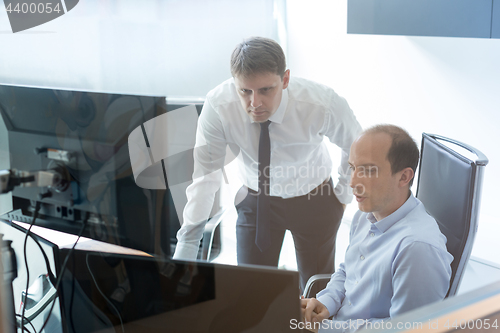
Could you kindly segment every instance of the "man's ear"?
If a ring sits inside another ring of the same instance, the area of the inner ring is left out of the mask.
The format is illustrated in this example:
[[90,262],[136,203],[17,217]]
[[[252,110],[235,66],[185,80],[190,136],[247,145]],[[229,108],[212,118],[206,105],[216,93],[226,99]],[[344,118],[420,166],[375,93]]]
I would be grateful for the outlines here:
[[415,175],[413,169],[409,167],[407,167],[401,171],[401,175],[399,183],[400,187],[403,187],[409,185],[410,181],[414,178]]
[[289,83],[290,77],[290,71],[291,70],[287,69],[284,74],[283,78],[282,82],[283,80],[283,89],[286,89]]

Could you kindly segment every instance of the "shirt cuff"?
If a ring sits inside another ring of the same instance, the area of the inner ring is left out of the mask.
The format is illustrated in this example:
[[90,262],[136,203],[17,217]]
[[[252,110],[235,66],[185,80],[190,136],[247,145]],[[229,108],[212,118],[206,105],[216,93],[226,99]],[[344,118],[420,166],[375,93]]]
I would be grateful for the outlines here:
[[317,300],[323,304],[327,309],[329,312],[329,316],[332,316],[335,311],[336,305],[334,301],[328,296],[326,295],[321,296],[317,297]]
[[199,247],[194,245],[181,242],[178,242],[173,256],[173,259],[178,260],[196,260],[197,258]]

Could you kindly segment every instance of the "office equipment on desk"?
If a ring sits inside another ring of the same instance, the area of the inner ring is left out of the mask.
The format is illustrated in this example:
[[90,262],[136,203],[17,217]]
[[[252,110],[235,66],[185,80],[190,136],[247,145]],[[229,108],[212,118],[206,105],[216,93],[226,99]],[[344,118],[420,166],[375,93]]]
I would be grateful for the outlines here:
[[[145,123],[180,106],[178,102],[167,105],[165,97],[145,96],[111,93],[104,93],[22,86],[0,85],[0,113],[8,132],[10,164],[11,170],[0,170],[0,193],[12,191],[13,209],[0,217],[6,220],[32,223],[36,215],[36,225],[75,235],[81,230],[84,237],[150,253],[166,258],[170,257],[176,242],[175,234],[179,228],[179,213],[174,205],[166,174],[162,172],[160,181],[164,182],[163,189],[149,189],[139,187],[134,180],[127,139],[134,129],[143,127]],[[16,253],[19,274],[12,284],[18,289],[14,293],[17,315],[21,315],[20,294],[24,292],[30,302],[31,290],[48,288],[53,294],[45,297],[52,299],[57,292],[49,288],[48,270],[43,264],[43,260],[36,262],[28,258],[28,271],[25,267],[23,243],[26,236],[20,236],[13,244]],[[218,227],[223,211],[217,196],[213,208],[215,218],[207,225],[205,236],[200,245],[199,256],[207,260],[212,259],[220,252],[220,231]],[[44,309],[34,307],[27,310],[30,317],[17,321],[30,324],[30,318],[37,318]],[[199,112],[202,104],[198,102],[181,101],[192,106]],[[53,246],[39,241],[48,253],[55,253]],[[124,277],[126,272],[122,262],[116,270]],[[51,263],[53,272],[60,263],[57,258]],[[26,291],[27,272],[31,273],[29,282],[31,289]],[[185,165],[180,161],[184,169],[193,168],[189,164]],[[10,237],[11,231],[8,227],[6,236]],[[47,330],[51,327],[52,318],[48,323]]]
[[[441,231],[447,238],[447,250],[453,255],[454,259],[451,265],[452,271],[449,290],[447,296],[455,295],[459,287],[472,250],[474,240],[477,230],[484,169],[488,162],[487,157],[477,149],[458,141],[437,135],[423,133],[421,146],[416,196],[423,204],[429,214],[436,219]],[[320,283],[324,285],[330,279],[330,275],[318,275],[310,278],[303,293],[307,297],[313,297],[310,292],[315,284]]]
[[[73,233],[77,233],[87,212],[91,214],[85,234],[89,237],[150,252],[161,251],[166,255],[170,255],[170,238],[169,221],[177,218],[170,201],[168,191],[148,191],[137,187],[132,178],[127,144],[127,138],[131,130],[140,125],[145,121],[166,112],[165,97],[144,96],[78,91],[32,87],[0,85],[0,112],[8,130],[10,165],[11,169],[33,172],[45,172],[38,175],[37,184],[15,187],[12,193],[13,211],[3,218],[29,222],[33,213],[36,201],[41,203],[39,224],[57,230]],[[49,186],[35,186],[50,177],[54,180]],[[162,239],[155,245],[153,235],[156,230]]]
[[[179,218],[165,174],[159,180],[165,183],[164,189],[147,189],[137,186],[133,178],[127,141],[130,133],[152,119],[182,106],[192,105],[201,112],[202,101],[193,99],[185,100],[175,99],[168,106],[165,97],[145,96],[126,94],[90,92],[83,91],[6,85],[0,85],[0,113],[8,131],[10,164],[11,169],[19,172],[18,178],[33,176],[37,182],[21,184],[13,189],[13,210],[2,217],[8,220],[31,221],[36,203],[41,203],[40,214],[37,223],[53,229],[76,234],[88,212],[90,214],[85,232],[87,237],[170,257],[176,242],[175,234],[180,227]],[[207,258],[212,248],[212,239],[216,241],[211,254],[212,260],[220,250],[220,240],[218,226],[223,210],[217,195],[214,209],[219,221],[213,220],[208,226],[213,228],[200,247],[200,256]],[[188,170],[193,167],[186,162],[180,168]]]
[[[42,245],[50,260],[50,266],[56,276],[63,274],[57,298],[49,301],[37,317],[32,318],[31,323],[38,329],[46,318],[51,301],[56,303],[45,332],[126,332],[287,332],[291,331],[291,320],[300,321],[300,310],[298,272],[253,266],[232,266],[203,262],[184,262],[155,257],[143,252],[82,237],[70,257],[65,271],[61,272],[61,263],[65,259],[74,243],[76,236],[40,227],[33,227],[32,232]],[[0,231],[13,240],[16,250],[23,245],[25,223],[0,221]],[[31,259],[30,263],[33,276],[43,275],[46,270],[41,251],[31,238],[28,247]],[[19,296],[25,284],[16,282],[14,293]],[[44,301],[44,294],[30,304],[32,309],[37,301]],[[20,296],[16,300],[19,307]]]

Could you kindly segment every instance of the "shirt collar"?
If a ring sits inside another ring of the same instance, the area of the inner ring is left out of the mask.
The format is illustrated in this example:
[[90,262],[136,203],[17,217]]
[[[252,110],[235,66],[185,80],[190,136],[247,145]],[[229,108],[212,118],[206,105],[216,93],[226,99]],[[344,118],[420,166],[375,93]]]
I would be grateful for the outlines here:
[[411,211],[417,206],[418,202],[416,198],[411,194],[404,204],[394,212],[388,216],[377,222],[372,212],[367,215],[368,220],[378,229],[382,232],[382,233],[386,231],[396,223],[402,219]]

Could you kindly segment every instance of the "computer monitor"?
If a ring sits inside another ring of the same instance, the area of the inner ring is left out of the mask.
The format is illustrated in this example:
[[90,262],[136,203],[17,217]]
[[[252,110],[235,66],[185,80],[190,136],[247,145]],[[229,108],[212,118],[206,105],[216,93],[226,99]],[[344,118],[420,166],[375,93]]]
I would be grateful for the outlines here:
[[[71,318],[74,327],[79,327],[75,332],[89,332],[105,330],[114,327],[115,331],[136,332],[256,332],[292,332],[294,323],[300,322],[300,309],[298,272],[251,266],[234,266],[203,262],[192,262],[178,261],[162,262],[152,258],[141,258],[125,255],[115,255],[112,259],[121,260],[126,268],[130,288],[121,301],[117,301],[116,290],[118,283],[108,257],[96,253],[75,251],[76,266],[69,262],[68,267],[76,267],[80,269],[70,272],[77,277],[77,289],[73,289],[72,276],[68,274],[63,286],[65,318]],[[92,315],[86,320],[78,314],[100,312],[102,317],[107,318],[107,323]],[[71,294],[78,295],[79,299],[71,298]],[[96,290],[96,286],[102,289],[102,294]],[[92,302],[84,302],[86,298]],[[89,329],[83,329],[84,325]]]
[[36,223],[52,229],[77,234],[84,218],[89,216],[84,236],[100,240],[167,256],[171,254],[172,225],[175,232],[180,225],[168,188],[164,190],[141,189],[134,181],[129,156],[127,140],[130,133],[145,122],[168,111],[165,97],[93,92],[6,85],[0,85],[0,112],[8,130],[10,163],[11,169],[28,171],[43,170],[58,170],[64,180],[56,187],[18,187],[13,190],[13,210],[3,217],[7,219],[27,222],[31,221],[36,201],[41,202],[40,214]]
[[[30,254],[28,258],[31,277],[29,299],[25,315],[37,332],[47,320],[46,332],[60,333],[123,332],[215,332],[243,332],[250,333],[273,332],[301,332],[297,324],[300,320],[299,272],[259,266],[234,266],[198,261],[188,262],[150,256],[146,253],[99,241],[81,238],[72,251],[76,236],[40,227],[35,225],[27,245]],[[25,232],[28,224],[15,222],[9,223],[0,221],[0,230],[12,243],[16,253],[22,254]],[[53,288],[36,288],[37,284],[43,286],[46,279],[47,268],[43,260],[42,249],[46,254],[53,273],[61,280],[57,298],[51,298]],[[26,281],[19,278],[13,282],[14,297],[19,315],[21,297]],[[62,263],[69,254],[66,270],[61,269]],[[24,267],[20,267],[20,277],[24,276]],[[38,239],[42,247],[36,245],[33,239]],[[54,302],[54,306],[49,318],[49,312]],[[32,328],[27,322],[26,328]]]

